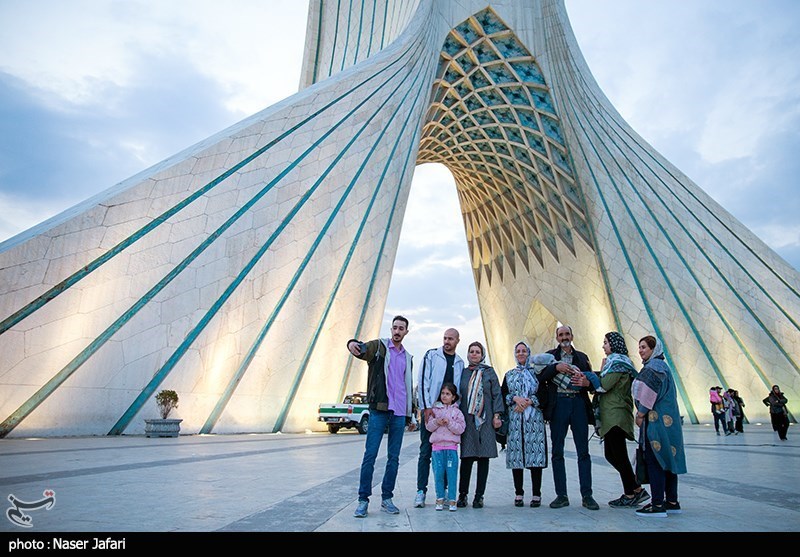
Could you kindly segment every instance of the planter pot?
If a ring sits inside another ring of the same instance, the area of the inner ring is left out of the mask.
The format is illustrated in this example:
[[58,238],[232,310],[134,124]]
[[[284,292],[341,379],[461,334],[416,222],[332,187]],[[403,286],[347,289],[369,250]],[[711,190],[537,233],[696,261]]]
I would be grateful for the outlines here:
[[180,430],[180,424],[183,419],[171,419],[145,419],[145,433],[147,437],[178,437]]

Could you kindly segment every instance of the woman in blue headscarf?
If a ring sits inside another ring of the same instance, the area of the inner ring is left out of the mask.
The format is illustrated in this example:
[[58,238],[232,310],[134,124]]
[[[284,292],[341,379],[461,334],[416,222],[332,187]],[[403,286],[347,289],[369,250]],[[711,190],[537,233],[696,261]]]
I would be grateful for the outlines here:
[[639,442],[643,449],[652,493],[652,502],[636,511],[637,516],[665,517],[669,514],[681,512],[678,496],[678,475],[687,472],[682,430],[675,383],[672,372],[665,360],[661,341],[649,335],[642,338],[639,343],[639,353],[643,363],[642,369],[632,385],[632,394],[637,412],[635,422],[639,428]]
[[530,469],[532,484],[532,494],[531,507],[541,506],[541,493],[542,471],[548,465],[547,458],[546,436],[543,413],[536,395],[539,383],[532,369],[528,367],[530,349],[526,342],[520,341],[515,346],[515,354],[516,367],[506,372],[501,388],[501,392],[509,412],[509,423],[506,453],[506,467],[512,470],[515,492],[515,506],[524,507],[523,469]]

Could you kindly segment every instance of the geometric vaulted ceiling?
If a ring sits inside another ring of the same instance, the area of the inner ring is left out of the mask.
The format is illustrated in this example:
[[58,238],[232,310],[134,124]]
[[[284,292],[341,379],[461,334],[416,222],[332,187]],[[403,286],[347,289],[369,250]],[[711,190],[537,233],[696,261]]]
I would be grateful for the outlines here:
[[419,151],[418,162],[438,162],[448,167],[456,180],[476,284],[479,288],[483,279],[492,282],[495,275],[503,282],[504,262],[514,277],[521,272],[530,273],[531,265],[543,266],[544,249],[557,261],[568,253],[575,255],[574,242],[582,241],[593,250],[582,194],[574,176],[558,115],[542,72],[535,59],[492,9],[487,8],[456,26],[444,42]]

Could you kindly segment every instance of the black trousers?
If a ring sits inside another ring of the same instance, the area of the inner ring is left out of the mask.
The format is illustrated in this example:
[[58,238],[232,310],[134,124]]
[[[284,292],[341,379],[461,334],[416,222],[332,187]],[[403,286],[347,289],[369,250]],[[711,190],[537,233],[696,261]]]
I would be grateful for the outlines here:
[[489,457],[461,457],[459,488],[459,495],[468,496],[473,464],[477,462],[477,474],[475,494],[476,498],[484,495],[488,477],[489,469]]
[[628,495],[632,495],[640,486],[636,479],[629,456],[627,446],[627,440],[624,431],[617,426],[613,426],[606,434],[603,438],[604,454],[606,459],[618,472],[623,485],[624,494]]
[[[534,468],[529,468],[532,482],[532,496],[542,497],[541,496],[542,472],[543,468],[533,467]],[[512,473],[515,490],[515,494],[518,496],[524,496],[523,481],[523,469],[514,469],[512,469]]]

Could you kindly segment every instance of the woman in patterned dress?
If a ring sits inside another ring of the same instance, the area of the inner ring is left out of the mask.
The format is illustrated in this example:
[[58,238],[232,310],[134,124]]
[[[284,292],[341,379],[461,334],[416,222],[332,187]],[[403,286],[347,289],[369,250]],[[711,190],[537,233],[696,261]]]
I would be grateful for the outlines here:
[[541,505],[542,470],[548,466],[546,436],[543,413],[536,395],[539,383],[535,374],[529,366],[530,349],[526,342],[520,341],[515,346],[515,355],[516,367],[506,372],[501,389],[502,396],[509,411],[509,423],[506,453],[506,468],[511,469],[516,493],[514,504],[519,507],[524,506],[523,469],[530,469],[532,483],[532,494],[531,507],[537,507]]

